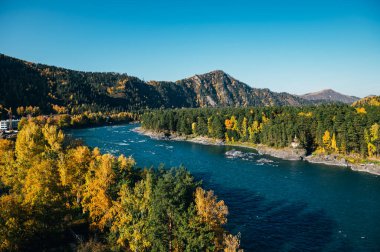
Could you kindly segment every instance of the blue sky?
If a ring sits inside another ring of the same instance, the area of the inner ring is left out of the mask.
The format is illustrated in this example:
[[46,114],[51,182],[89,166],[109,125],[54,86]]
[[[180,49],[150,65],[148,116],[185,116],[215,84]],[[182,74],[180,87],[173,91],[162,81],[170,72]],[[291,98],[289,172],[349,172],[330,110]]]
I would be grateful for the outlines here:
[[248,1],[244,0],[224,1],[220,0],[162,1],[127,0],[123,1],[28,1],[0,0],[0,52],[17,58],[79,70],[90,71],[107,71],[128,73],[145,80],[167,80],[172,81],[213,70],[220,69],[251,86],[298,94],[330,88],[349,95],[364,96],[371,94],[380,95],[380,4],[379,0],[337,1],[332,0],[306,1]]

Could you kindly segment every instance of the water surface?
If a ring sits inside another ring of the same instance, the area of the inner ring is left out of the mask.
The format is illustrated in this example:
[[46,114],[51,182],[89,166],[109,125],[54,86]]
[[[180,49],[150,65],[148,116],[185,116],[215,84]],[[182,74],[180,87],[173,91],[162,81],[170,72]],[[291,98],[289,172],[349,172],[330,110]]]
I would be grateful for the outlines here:
[[[313,164],[301,161],[286,161],[259,154],[253,150],[226,146],[211,146],[185,142],[154,140],[131,131],[138,125],[124,125],[75,130],[70,132],[76,137],[82,138],[89,146],[99,147],[102,152],[108,152],[116,155],[123,154],[133,157],[141,167],[157,166],[163,162],[167,167],[183,165],[198,179],[203,180],[203,187],[214,190],[219,197],[225,201],[229,208],[228,224],[227,228],[233,233],[242,232],[242,247],[247,251],[380,251],[380,176],[356,172],[344,168]],[[232,149],[244,152],[241,157],[231,158],[224,154]]]

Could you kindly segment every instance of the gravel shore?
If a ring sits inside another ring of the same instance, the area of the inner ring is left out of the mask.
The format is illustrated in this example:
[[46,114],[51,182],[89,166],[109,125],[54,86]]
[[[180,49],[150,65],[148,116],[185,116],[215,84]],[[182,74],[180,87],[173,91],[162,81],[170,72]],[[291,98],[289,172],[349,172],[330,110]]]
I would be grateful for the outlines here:
[[201,136],[194,137],[188,136],[181,136],[174,133],[155,132],[150,130],[143,129],[142,127],[138,127],[133,130],[136,132],[150,137],[154,139],[162,140],[181,141],[185,141],[208,145],[225,145],[248,148],[257,150],[260,154],[264,154],[279,158],[286,160],[303,160],[311,163],[315,163],[328,165],[337,166],[347,167],[355,171],[365,172],[377,175],[380,175],[380,165],[372,163],[353,164],[349,162],[343,158],[340,158],[336,155],[312,155],[306,156],[306,150],[302,149],[295,149],[290,147],[278,149],[259,144],[260,145],[254,145],[242,143],[235,143],[237,144],[230,143],[226,144],[224,141]]

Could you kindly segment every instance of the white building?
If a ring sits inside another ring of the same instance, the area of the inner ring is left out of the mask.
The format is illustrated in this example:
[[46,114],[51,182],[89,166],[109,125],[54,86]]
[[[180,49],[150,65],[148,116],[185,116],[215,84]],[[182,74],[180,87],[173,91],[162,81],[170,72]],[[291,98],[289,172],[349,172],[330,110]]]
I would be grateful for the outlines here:
[[[0,130],[9,130],[10,122],[9,124],[9,119],[7,120],[1,120],[0,123]],[[13,130],[17,130],[18,126],[18,122],[19,124],[20,120],[12,120],[12,128]]]
[[300,144],[300,143],[296,135],[295,135],[294,139],[291,143],[291,146],[294,148],[298,148]]

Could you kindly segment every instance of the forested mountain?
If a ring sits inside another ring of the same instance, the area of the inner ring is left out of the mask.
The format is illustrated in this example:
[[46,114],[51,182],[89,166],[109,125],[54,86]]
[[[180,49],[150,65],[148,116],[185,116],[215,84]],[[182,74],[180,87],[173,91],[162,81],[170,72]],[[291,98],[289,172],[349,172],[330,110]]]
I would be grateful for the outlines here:
[[348,104],[350,104],[360,99],[360,98],[354,96],[350,96],[339,93],[331,89],[327,89],[316,92],[310,93],[308,93],[300,96],[301,98],[312,101],[323,101],[336,102],[340,102]]
[[259,89],[253,88],[235,79],[220,70],[201,75],[196,75],[192,77],[174,82],[152,81],[146,82],[130,75],[108,72],[104,73],[75,71],[57,67],[27,62],[0,54],[0,104],[4,107],[11,107],[15,109],[20,106],[37,106],[45,113],[55,112],[51,109],[54,105],[56,110],[64,109],[71,113],[80,113],[84,111],[137,110],[136,109],[154,108],[228,106],[256,106],[279,105],[297,105],[308,104],[306,100],[287,93],[278,93],[272,92],[268,89]]
[[353,103],[352,106],[362,106],[366,105],[375,106],[380,106],[380,96],[368,96],[366,97],[361,99]]

